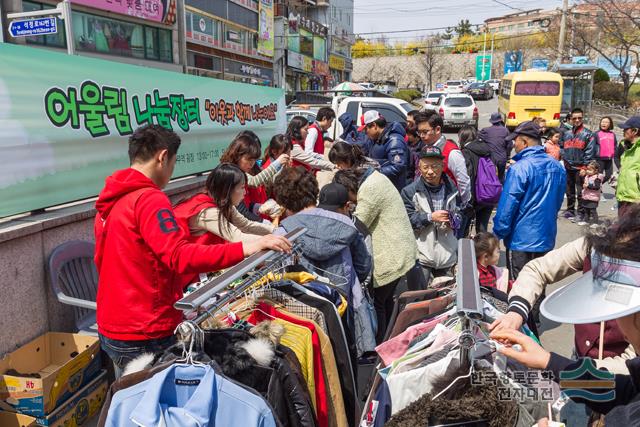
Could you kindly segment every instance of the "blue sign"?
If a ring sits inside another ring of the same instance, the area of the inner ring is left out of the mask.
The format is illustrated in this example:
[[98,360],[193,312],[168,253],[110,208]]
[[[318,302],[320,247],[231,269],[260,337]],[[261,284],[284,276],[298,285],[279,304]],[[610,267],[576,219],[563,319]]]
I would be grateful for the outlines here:
[[571,58],[573,64],[578,64],[583,65],[590,64],[591,62],[588,56],[575,56]]
[[34,19],[11,21],[9,28],[9,32],[12,37],[18,37],[33,36],[57,33],[57,21],[55,17],[46,17]]
[[549,59],[543,58],[534,58],[536,59],[532,59],[530,69],[537,70],[541,70],[545,71],[548,70],[549,66]]
[[521,51],[511,51],[509,52],[505,52],[504,69],[504,75],[514,72],[522,70],[522,63],[523,55]]
[[[597,66],[602,69],[606,71],[608,75],[612,78],[619,78],[623,67],[623,60],[620,56],[612,58],[609,58],[613,61],[613,65],[609,60],[601,56],[597,59]],[[630,73],[631,69],[631,60],[629,60],[627,65],[625,68],[625,72]]]

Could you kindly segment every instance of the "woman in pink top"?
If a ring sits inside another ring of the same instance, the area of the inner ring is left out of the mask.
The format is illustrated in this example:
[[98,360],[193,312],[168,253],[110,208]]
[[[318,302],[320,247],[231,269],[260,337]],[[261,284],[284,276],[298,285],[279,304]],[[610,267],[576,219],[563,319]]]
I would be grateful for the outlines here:
[[598,160],[600,164],[600,171],[604,173],[604,182],[607,182],[611,178],[613,171],[613,160],[617,143],[616,135],[613,132],[614,125],[612,119],[609,117],[602,117],[600,124],[600,130],[595,135],[596,147],[598,147]]

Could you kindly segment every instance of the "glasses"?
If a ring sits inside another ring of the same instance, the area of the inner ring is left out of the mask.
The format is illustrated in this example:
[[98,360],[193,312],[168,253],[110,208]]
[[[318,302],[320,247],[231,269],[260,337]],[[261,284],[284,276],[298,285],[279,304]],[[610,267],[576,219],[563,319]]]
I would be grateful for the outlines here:
[[582,121],[583,119],[583,117],[582,116],[578,116],[576,117],[572,117],[572,120],[575,121]]
[[430,129],[428,130],[417,130],[416,133],[420,136],[426,136],[430,134],[435,134],[435,130],[434,129]]

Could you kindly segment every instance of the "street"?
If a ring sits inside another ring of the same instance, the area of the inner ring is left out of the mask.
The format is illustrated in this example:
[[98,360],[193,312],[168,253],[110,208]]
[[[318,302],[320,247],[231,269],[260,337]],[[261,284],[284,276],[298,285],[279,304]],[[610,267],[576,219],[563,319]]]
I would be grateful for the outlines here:
[[[566,324],[558,324],[542,317],[541,339],[543,346],[548,350],[570,357],[574,346],[573,326]],[[588,228],[579,226],[559,216],[558,221],[558,231],[555,248],[557,248],[585,234]],[[607,183],[603,191],[603,197],[598,208],[598,213],[601,220],[614,220],[617,215],[615,192]],[[498,105],[497,98],[487,101],[476,101],[479,111],[479,128],[489,126],[489,118],[492,113],[497,111]],[[547,295],[562,286],[576,279],[580,273],[576,274],[558,283],[551,285],[547,290]],[[446,133],[447,137],[457,141],[457,134],[449,128]],[[501,266],[506,266],[504,247],[501,253]],[[490,230],[493,224],[490,223]]]

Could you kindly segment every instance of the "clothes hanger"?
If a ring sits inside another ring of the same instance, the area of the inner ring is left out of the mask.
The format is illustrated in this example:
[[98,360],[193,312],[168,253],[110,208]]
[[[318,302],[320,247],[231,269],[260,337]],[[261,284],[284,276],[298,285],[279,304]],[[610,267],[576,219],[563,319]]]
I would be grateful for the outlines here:
[[[175,330],[173,334],[178,334],[183,337],[180,341],[182,345],[183,349],[182,357],[173,363],[186,366],[196,366],[205,370],[206,370],[207,365],[194,359],[193,354],[194,346],[199,336],[202,340],[197,343],[200,348],[200,343],[204,343],[204,333],[196,324],[191,321],[182,321]],[[188,350],[184,337],[188,337]]]

